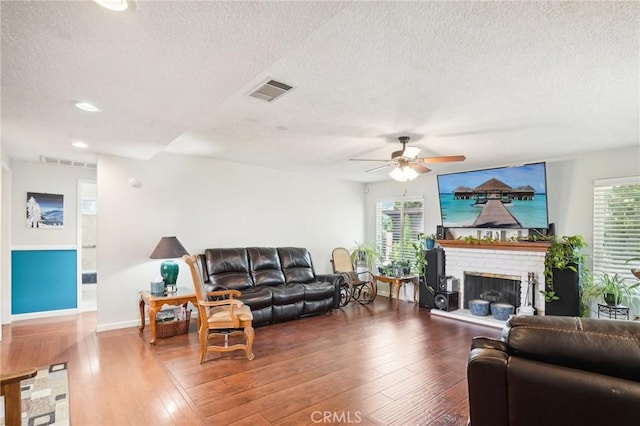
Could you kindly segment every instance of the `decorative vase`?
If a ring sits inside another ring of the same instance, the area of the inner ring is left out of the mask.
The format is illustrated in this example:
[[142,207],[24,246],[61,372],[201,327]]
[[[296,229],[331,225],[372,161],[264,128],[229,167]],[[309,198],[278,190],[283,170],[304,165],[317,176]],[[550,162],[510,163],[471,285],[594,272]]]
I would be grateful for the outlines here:
[[435,240],[431,239],[427,239],[425,245],[427,250],[432,250],[435,246]]

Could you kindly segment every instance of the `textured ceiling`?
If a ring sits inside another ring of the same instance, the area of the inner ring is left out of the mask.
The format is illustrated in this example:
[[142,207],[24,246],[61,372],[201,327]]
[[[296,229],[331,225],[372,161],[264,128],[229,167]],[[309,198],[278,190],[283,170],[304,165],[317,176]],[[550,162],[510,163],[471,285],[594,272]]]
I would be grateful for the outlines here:
[[[640,2],[233,2],[139,1],[128,12],[111,12],[92,2],[1,2],[1,93],[3,154],[15,159],[36,160],[42,155],[92,162],[99,153],[149,160],[160,151],[196,155],[287,170],[318,173],[364,182],[389,179],[386,171],[363,173],[379,163],[349,162],[349,158],[387,158],[400,147],[396,136],[410,135],[423,156],[467,155],[467,162],[430,165],[434,173],[570,157],[588,151],[640,144]],[[271,104],[247,95],[267,79],[277,79],[295,88]],[[101,113],[89,113],[73,108],[74,101],[89,101],[101,107]],[[79,139],[90,146],[81,152],[69,144]]]

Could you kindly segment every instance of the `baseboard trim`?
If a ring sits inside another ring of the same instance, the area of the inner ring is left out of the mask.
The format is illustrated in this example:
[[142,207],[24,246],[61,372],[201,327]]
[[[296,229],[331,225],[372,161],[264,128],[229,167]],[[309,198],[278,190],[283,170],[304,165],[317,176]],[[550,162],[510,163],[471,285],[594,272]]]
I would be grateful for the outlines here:
[[61,316],[78,314],[80,311],[76,308],[71,309],[66,309],[47,311],[19,314],[11,314],[11,322],[16,321],[26,320],[33,319],[39,319],[44,318]]

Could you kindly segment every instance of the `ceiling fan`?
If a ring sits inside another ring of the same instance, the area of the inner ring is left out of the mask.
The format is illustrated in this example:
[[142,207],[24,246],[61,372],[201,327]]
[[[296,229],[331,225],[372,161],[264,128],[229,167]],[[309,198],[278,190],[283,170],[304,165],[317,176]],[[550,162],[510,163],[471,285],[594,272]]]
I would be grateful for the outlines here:
[[402,146],[402,150],[392,152],[390,160],[370,159],[350,159],[350,161],[372,161],[383,162],[388,163],[365,171],[371,172],[394,166],[397,167],[390,173],[391,177],[397,180],[410,180],[422,174],[432,171],[424,164],[429,163],[453,162],[464,161],[467,157],[460,155],[436,157],[416,157],[420,151],[420,148],[406,146],[410,139],[410,136],[402,136],[398,138]]

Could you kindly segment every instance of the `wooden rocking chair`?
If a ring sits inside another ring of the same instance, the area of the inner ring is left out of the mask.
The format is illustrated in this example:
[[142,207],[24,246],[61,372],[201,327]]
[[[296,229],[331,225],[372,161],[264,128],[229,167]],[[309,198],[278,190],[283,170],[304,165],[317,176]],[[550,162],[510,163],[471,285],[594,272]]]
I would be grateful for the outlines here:
[[373,302],[377,294],[377,287],[373,275],[370,271],[356,272],[349,252],[346,248],[339,247],[333,250],[331,262],[333,267],[333,272],[342,274],[345,278],[345,285],[342,290],[342,293],[347,293],[341,295],[341,306],[345,306],[352,299],[361,304],[365,305]]
[[[191,271],[198,304],[200,359],[200,364],[204,363],[207,352],[225,352],[243,350],[249,360],[255,359],[252,350],[254,331],[252,325],[253,316],[249,307],[236,298],[240,296],[240,292],[236,290],[211,291],[207,292],[202,276],[200,261],[197,255],[183,257]],[[229,345],[229,337],[242,336],[244,343]],[[222,338],[224,342],[222,345],[216,345],[209,342],[216,338]]]

